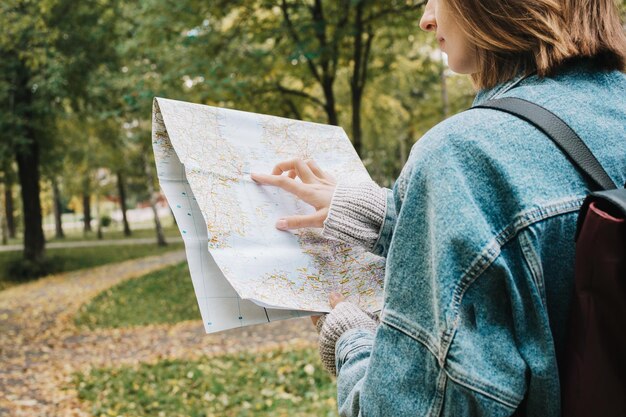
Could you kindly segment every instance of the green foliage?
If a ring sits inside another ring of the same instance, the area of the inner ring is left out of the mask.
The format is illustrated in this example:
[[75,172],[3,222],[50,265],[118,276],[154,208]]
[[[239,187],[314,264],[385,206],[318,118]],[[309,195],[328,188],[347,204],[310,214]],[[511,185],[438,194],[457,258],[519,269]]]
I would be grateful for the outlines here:
[[102,215],[100,218],[99,222],[101,226],[105,228],[110,226],[112,222],[112,218],[108,215]]
[[[441,73],[444,69],[433,34],[422,33],[418,26],[421,9],[418,1],[322,1],[315,4],[298,1],[267,2],[262,0],[201,2],[189,0],[175,5],[157,0],[150,0],[134,11],[134,37],[126,43],[130,59],[125,61],[127,89],[125,100],[126,109],[139,117],[139,110],[147,108],[153,95],[166,95],[171,98],[326,123],[329,117],[326,108],[328,98],[321,85],[325,73],[330,79],[340,124],[350,135],[352,131],[352,81],[354,73],[355,12],[361,6],[367,22],[362,29],[372,37],[362,111],[363,137],[363,158],[373,177],[382,184],[389,184],[398,174],[412,145],[429,129],[444,118],[441,95]],[[469,106],[474,92],[467,78],[448,74],[449,115]],[[140,137],[150,124],[140,122],[134,132]],[[171,16],[172,22],[164,26],[164,15]]]
[[[45,263],[38,265],[31,265],[21,262],[21,252],[0,252],[0,290],[4,289],[26,279],[33,278],[44,274],[65,272],[94,267],[106,264],[153,255],[157,255],[182,248],[182,244],[171,244],[165,247],[159,247],[155,244],[150,245],[106,246],[78,248],[54,249],[48,249]],[[11,275],[11,272],[21,274],[21,276]]]
[[69,0],[41,0],[37,1],[7,0],[0,5],[0,27],[4,28],[0,36],[0,125],[7,140],[2,141],[4,145],[13,144],[18,146],[33,140],[39,142],[45,152],[51,148],[54,135],[54,117],[64,112],[68,104],[76,108],[80,106],[90,84],[92,71],[104,64],[114,63],[114,32],[112,28],[116,18],[116,0],[104,0],[96,2],[73,2]]
[[131,416],[205,417],[214,416],[274,416],[305,417],[336,416],[336,385],[322,368],[316,349],[280,349],[267,352],[255,352],[221,356],[193,361],[186,360],[164,361],[151,365],[141,365],[135,368],[97,369],[87,374],[75,374],[73,381],[81,399],[90,401],[92,415]]
[[[337,120],[350,136],[358,135],[362,144],[361,155],[372,177],[382,185],[390,185],[397,176],[413,144],[431,127],[445,117],[441,74],[447,74],[448,116],[468,106],[474,93],[467,78],[447,73],[432,35],[418,29],[422,0],[340,0],[336,1],[266,0],[169,0],[74,2],[67,0],[10,0],[0,3],[0,141],[0,166],[6,166],[18,147],[35,142],[40,146],[42,177],[57,182],[64,198],[78,200],[83,194],[98,196],[116,194],[115,181],[99,181],[102,172],[113,179],[119,171],[126,179],[129,202],[148,199],[146,167],[153,165],[150,138],[152,97],[157,96],[326,123],[334,106]],[[355,86],[363,87],[360,129],[353,116]],[[362,46],[358,55],[357,39]]]
[[85,326],[92,329],[110,327],[115,328],[149,324],[172,323],[187,320],[199,320],[200,316],[187,264],[184,262],[117,285],[100,294],[89,303],[83,306],[75,318],[75,323],[79,326]]
[[16,282],[24,282],[36,278],[55,273],[62,269],[61,262],[55,259],[45,258],[39,261],[33,261],[21,258],[17,258],[8,262],[6,266],[6,273],[8,280]]

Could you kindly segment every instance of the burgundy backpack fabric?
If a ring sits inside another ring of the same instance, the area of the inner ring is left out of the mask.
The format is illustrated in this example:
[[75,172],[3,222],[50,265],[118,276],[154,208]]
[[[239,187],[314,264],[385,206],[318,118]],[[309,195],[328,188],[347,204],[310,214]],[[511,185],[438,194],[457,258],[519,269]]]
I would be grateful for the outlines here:
[[624,325],[626,317],[626,189],[621,189],[591,194],[585,201],[579,215],[576,246],[575,287],[570,312],[565,356],[561,368],[562,411],[564,417],[603,416],[609,417],[626,416],[626,329]]
[[569,316],[565,352],[559,363],[562,411],[563,417],[626,417],[626,183],[623,190],[617,187],[585,144],[571,128],[557,116],[540,106],[519,98],[503,98],[488,101],[476,107],[492,109],[507,112],[532,124],[548,136],[583,174],[595,190],[605,190],[592,193],[586,198],[579,213],[576,236],[575,275],[574,289]]

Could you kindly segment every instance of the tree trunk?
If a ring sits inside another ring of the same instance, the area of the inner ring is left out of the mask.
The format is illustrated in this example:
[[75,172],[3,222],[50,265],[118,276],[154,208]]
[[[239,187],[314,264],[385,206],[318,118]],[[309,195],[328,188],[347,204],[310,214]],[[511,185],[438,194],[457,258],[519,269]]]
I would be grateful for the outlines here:
[[352,136],[354,148],[359,156],[362,156],[362,138],[361,115],[362,99],[367,77],[368,64],[371,47],[374,35],[370,28],[365,25],[363,17],[363,9],[366,2],[360,2],[356,7],[356,12],[354,28],[353,72],[350,80],[352,112]]
[[159,218],[157,209],[156,204],[156,196],[150,199],[150,204],[153,212],[155,223],[155,227],[157,239],[157,246],[166,246],[167,244],[164,235],[161,223]]
[[31,138],[30,144],[26,145],[18,146],[16,155],[23,208],[24,230],[24,259],[34,262],[38,262],[44,259],[45,242],[42,225],[42,220],[39,178],[40,180],[39,165],[39,146],[35,139]]
[[6,218],[7,217],[3,216],[1,218],[0,228],[2,229],[2,245],[7,245],[8,243],[8,234]]
[[14,212],[13,187],[13,177],[12,168],[9,166],[5,172],[5,211],[7,227],[9,238],[14,239],[16,238],[16,228]]
[[144,168],[146,173],[147,181],[147,185],[150,198],[150,205],[153,212],[154,217],[157,242],[157,246],[167,246],[162,227],[158,214],[156,205],[157,201],[157,195],[153,183],[154,180],[152,170],[150,164],[144,160]]
[[84,233],[92,232],[91,223],[92,218],[91,217],[90,195],[88,192],[84,192],[82,198],[83,202],[84,228]]
[[97,239],[102,241],[103,237],[102,222],[102,218],[100,214],[100,197],[99,193],[96,193],[96,203],[95,201],[96,207],[97,228]]
[[[14,215],[13,186],[15,179],[12,160],[5,160],[3,169],[5,176],[5,210],[7,230],[10,238],[16,239],[16,227]],[[11,113],[16,114],[15,104],[16,99],[30,102],[32,99],[32,93],[28,91],[27,71],[20,71],[18,75],[16,74],[14,85],[18,88],[12,89],[9,98],[9,108]]]
[[362,157],[362,139],[361,116],[361,112],[362,92],[358,89],[352,89],[352,128],[353,144],[356,151],[359,156]]
[[338,113],[337,115],[333,86],[334,80],[331,78],[325,78],[323,82],[323,90],[325,98],[325,110],[327,114],[329,124],[337,126],[338,124]]
[[0,225],[2,242],[3,246],[8,244],[8,231],[6,219],[6,215],[0,214]]
[[59,239],[63,239],[65,237],[62,225],[62,211],[61,198],[57,180],[53,178],[52,182],[53,198],[53,204],[55,223],[55,237]]
[[117,170],[117,181],[118,191],[120,202],[120,206],[122,213],[123,224],[124,230],[124,236],[131,236],[132,233],[127,219],[126,193],[124,179],[122,172]]

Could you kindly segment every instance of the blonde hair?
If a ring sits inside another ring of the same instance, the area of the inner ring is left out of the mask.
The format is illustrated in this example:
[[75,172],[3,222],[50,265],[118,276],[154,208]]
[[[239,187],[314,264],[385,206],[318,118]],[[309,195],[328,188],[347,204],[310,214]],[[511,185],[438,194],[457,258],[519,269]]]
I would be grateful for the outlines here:
[[471,76],[477,88],[490,88],[521,73],[528,74],[536,71],[540,77],[551,76],[565,65],[578,59],[587,59],[599,70],[626,70],[626,36],[620,20],[617,4],[612,0],[441,0],[446,2],[465,34],[477,48],[479,70]]

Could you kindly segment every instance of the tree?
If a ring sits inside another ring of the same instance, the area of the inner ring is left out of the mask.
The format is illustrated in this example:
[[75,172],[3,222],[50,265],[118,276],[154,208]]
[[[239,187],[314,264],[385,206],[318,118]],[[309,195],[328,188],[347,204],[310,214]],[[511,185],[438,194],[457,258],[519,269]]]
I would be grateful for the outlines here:
[[59,188],[58,179],[54,178],[51,180],[53,195],[53,208],[55,223],[55,237],[58,239],[63,239],[65,236],[63,229],[62,222],[62,209],[61,196]]
[[16,226],[14,196],[13,190],[15,182],[14,168],[10,162],[5,163],[5,168],[3,169],[4,177],[4,208],[7,233],[9,238],[14,239],[16,238]]
[[[2,100],[3,126],[7,127],[6,131],[17,161],[24,216],[24,258],[35,263],[43,260],[45,243],[42,228],[40,193],[40,157],[45,148],[53,145],[50,134],[53,130],[55,116],[62,112],[65,103],[80,107],[80,99],[84,94],[91,70],[111,58],[110,42],[113,31],[108,31],[115,19],[115,0],[92,3],[77,3],[67,0],[41,0],[37,1],[9,0],[0,5],[0,26],[4,29],[0,39],[0,77],[5,85],[11,86],[3,92],[7,100]],[[102,45],[98,49],[92,45]]]

